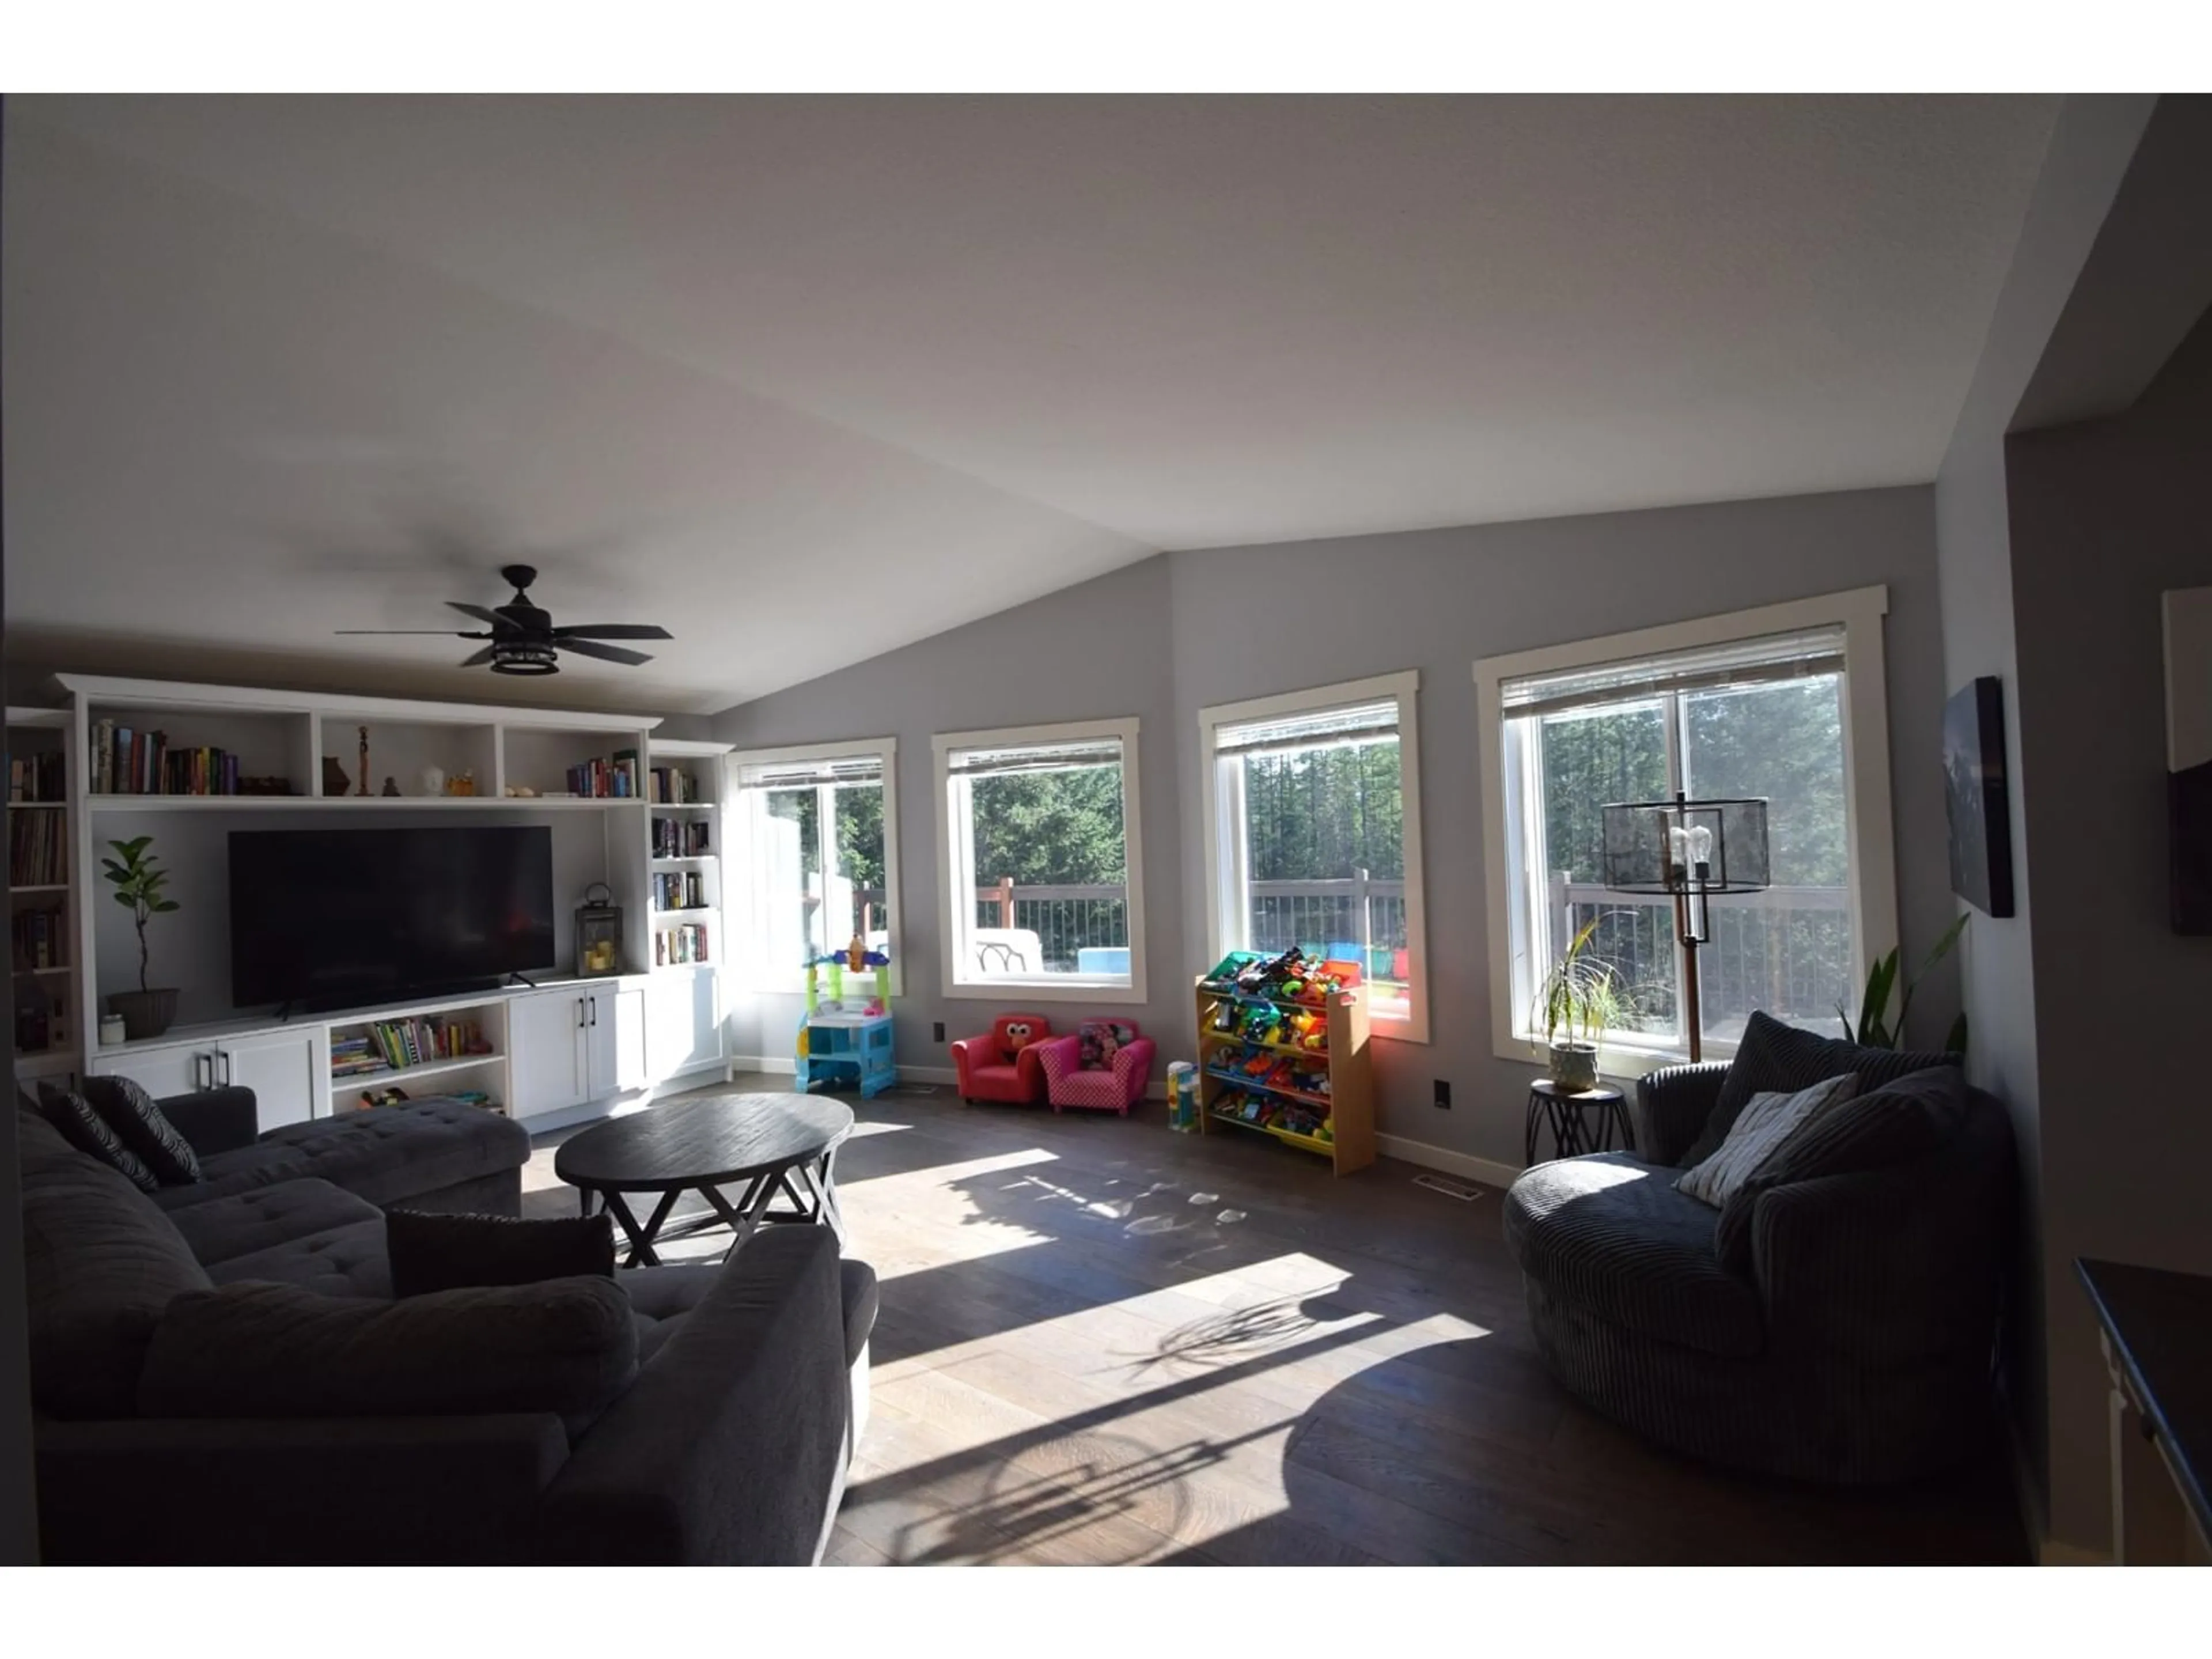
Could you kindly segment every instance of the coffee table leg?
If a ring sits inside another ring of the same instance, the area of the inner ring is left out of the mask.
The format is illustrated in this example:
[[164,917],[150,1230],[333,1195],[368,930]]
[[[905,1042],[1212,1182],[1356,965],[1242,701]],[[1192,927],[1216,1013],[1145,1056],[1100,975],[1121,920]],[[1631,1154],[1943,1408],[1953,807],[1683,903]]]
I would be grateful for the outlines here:
[[645,1225],[641,1229],[619,1191],[610,1189],[604,1194],[606,1207],[623,1232],[630,1246],[624,1267],[661,1266],[660,1261],[652,1248],[653,1241],[679,1194],[673,1189],[663,1194]]
[[711,1207],[732,1228],[732,1238],[724,1259],[743,1244],[757,1228],[775,1190],[774,1183],[766,1177],[756,1177],[749,1183],[743,1195],[734,1206],[716,1188],[708,1187],[699,1189]]

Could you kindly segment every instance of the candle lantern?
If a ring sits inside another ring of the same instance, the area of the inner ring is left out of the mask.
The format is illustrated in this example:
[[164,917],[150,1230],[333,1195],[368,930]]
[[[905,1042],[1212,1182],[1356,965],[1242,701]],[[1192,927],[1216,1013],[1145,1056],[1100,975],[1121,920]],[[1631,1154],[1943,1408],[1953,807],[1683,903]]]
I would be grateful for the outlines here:
[[605,976],[621,972],[623,911],[611,902],[611,891],[605,883],[595,882],[586,890],[585,902],[574,910],[576,971],[579,976]]

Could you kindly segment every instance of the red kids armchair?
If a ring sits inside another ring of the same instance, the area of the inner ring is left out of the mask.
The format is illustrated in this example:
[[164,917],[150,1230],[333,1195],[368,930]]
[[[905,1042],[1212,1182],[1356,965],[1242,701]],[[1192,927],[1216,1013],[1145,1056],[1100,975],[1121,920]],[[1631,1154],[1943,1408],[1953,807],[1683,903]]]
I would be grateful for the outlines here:
[[1132,1022],[1104,1019],[1082,1021],[1077,1034],[1053,1038],[1036,1045],[1047,1083],[1048,1097],[1055,1113],[1067,1108],[1116,1111],[1126,1116],[1133,1104],[1144,1097],[1156,1046]]
[[954,1042],[951,1047],[957,1071],[960,1095],[964,1102],[984,1100],[1026,1104],[1038,1103],[1044,1098],[1046,1085],[1036,1049],[1050,1035],[1050,1022],[1042,1015],[1011,1012],[998,1018],[989,1033]]

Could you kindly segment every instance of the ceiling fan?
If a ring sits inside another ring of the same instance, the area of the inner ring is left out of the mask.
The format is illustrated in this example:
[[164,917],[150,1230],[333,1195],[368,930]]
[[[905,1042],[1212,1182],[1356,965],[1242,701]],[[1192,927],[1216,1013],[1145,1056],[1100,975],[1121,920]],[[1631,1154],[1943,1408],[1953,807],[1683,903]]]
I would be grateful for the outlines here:
[[[663,628],[650,624],[597,623],[554,627],[550,613],[531,603],[526,591],[538,576],[534,567],[510,564],[501,568],[501,578],[516,589],[513,600],[495,609],[457,600],[446,602],[453,609],[490,626],[490,632],[452,630],[456,637],[490,641],[459,665],[465,667],[489,665],[495,673],[542,677],[560,672],[556,653],[564,651],[630,666],[652,661],[650,654],[600,642],[610,640],[666,640],[674,637]],[[446,634],[442,629],[340,629],[342,635]]]

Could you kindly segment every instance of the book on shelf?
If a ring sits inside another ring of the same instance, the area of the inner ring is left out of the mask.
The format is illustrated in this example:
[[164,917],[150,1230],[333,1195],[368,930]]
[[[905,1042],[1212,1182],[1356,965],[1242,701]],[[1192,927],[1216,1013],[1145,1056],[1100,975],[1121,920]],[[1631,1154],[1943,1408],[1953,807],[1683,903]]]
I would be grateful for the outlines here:
[[656,872],[651,878],[653,908],[659,912],[705,908],[708,903],[702,872]]
[[14,1042],[19,1057],[65,1049],[70,1042],[67,988],[52,988],[42,983],[27,982],[15,988]]
[[332,1035],[331,1045],[331,1075],[343,1078],[400,1070],[445,1060],[493,1054],[479,1020],[465,1018],[418,1017],[373,1022]]
[[566,775],[568,792],[576,796],[592,799],[635,799],[640,793],[638,761],[635,749],[622,749],[604,759],[597,757],[568,767]]
[[697,783],[687,771],[673,766],[651,768],[649,779],[650,799],[655,804],[675,805],[700,804]]
[[58,803],[67,799],[63,756],[58,750],[9,757],[9,800],[14,803]]
[[58,968],[67,966],[65,911],[58,903],[16,912],[11,917],[12,963],[16,970],[26,971]]
[[15,887],[64,884],[68,879],[68,830],[65,813],[47,811],[9,814],[9,884]]
[[88,760],[93,793],[229,797],[240,793],[240,761],[236,754],[212,745],[171,747],[166,732],[134,729],[105,719],[93,722]]
[[702,964],[709,962],[708,929],[704,924],[690,923],[658,931],[655,934],[654,957],[656,966]]
[[710,824],[705,820],[657,817],[652,820],[652,855],[657,858],[703,857],[711,854]]

